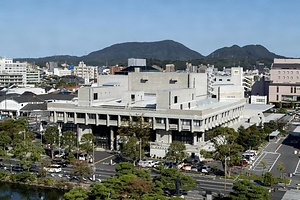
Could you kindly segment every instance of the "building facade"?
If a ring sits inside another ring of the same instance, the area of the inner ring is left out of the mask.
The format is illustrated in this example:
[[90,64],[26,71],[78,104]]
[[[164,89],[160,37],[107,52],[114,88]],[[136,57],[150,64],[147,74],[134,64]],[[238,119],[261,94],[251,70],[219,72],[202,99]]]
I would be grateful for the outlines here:
[[27,82],[26,70],[27,64],[26,62],[13,62],[13,59],[1,58],[0,59],[0,85],[4,86],[9,85],[25,85]]
[[[118,76],[114,76],[113,82],[96,87],[92,87],[80,88],[78,94],[78,104],[48,103],[48,109],[51,114],[50,119],[54,122],[59,123],[63,126],[75,125],[79,140],[84,133],[93,133],[96,139],[97,146],[106,149],[119,150],[122,143],[121,139],[117,132],[119,127],[125,125],[124,121],[135,121],[139,115],[145,123],[149,123],[151,129],[150,150],[151,156],[160,157],[164,157],[170,144],[174,141],[181,141],[185,143],[189,152],[199,155],[200,149],[205,143],[205,132],[211,129],[219,126],[232,124],[238,122],[242,115],[245,102],[244,98],[238,99],[220,99],[207,97],[207,73],[147,73],[135,72],[128,75],[128,85],[124,85],[124,76]],[[123,80],[118,83],[118,77]]]
[[300,103],[300,59],[274,59],[274,62],[271,67],[270,72],[269,98],[269,102],[272,103],[277,103],[281,102],[285,104],[293,103],[298,104]]
[[78,66],[74,66],[74,73],[73,75],[80,77],[84,79],[86,83],[97,80],[98,74],[98,66],[88,66],[82,61],[80,61]]

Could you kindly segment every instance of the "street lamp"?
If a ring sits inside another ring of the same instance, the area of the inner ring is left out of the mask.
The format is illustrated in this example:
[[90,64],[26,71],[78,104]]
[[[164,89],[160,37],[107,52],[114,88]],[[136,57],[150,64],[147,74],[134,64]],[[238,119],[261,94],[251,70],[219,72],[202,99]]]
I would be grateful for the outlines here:
[[225,175],[224,178],[224,196],[226,196],[226,188],[227,190],[226,185],[227,183],[226,182],[227,168],[227,160],[230,160],[230,157],[227,157],[225,154],[225,160],[224,175]]

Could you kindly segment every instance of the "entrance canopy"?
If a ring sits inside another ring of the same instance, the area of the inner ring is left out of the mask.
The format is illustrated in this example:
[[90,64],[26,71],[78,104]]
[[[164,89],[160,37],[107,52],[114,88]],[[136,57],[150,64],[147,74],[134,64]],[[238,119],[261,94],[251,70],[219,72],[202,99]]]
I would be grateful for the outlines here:
[[279,130],[275,130],[277,131],[274,131],[268,135],[271,137],[277,137],[280,132]]

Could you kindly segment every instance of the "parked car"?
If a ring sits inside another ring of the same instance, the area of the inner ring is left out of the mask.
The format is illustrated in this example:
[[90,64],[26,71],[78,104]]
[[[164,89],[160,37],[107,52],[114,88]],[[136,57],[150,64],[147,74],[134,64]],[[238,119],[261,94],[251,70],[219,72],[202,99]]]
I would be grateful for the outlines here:
[[52,164],[54,165],[50,165],[49,167],[44,167],[44,169],[48,172],[57,173],[62,171],[61,166],[56,164]]
[[206,165],[202,166],[201,172],[204,173],[210,173],[211,171],[211,167],[209,165]]
[[24,170],[24,168],[20,166],[13,166],[12,169],[13,171],[18,172],[23,172]]

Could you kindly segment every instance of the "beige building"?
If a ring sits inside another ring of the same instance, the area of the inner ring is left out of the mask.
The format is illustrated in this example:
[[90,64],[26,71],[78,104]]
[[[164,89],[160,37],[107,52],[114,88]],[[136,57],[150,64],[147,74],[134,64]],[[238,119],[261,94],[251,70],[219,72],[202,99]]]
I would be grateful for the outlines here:
[[137,116],[141,116],[145,122],[149,123],[151,128],[150,155],[158,157],[164,157],[170,144],[173,141],[181,141],[185,143],[189,152],[199,156],[200,149],[205,145],[205,132],[215,127],[237,123],[242,115],[245,102],[244,98],[208,98],[207,93],[207,73],[170,73],[150,72],[148,73],[136,72],[131,73],[127,76],[113,76],[113,82],[104,82],[107,76],[99,76],[98,80],[104,84],[93,87],[80,88],[78,94],[78,103],[71,104],[57,103],[48,103],[48,109],[51,113],[51,120],[65,126],[75,125],[79,138],[86,133],[93,133],[96,139],[97,147],[114,150],[119,150],[122,142],[117,132],[118,128],[123,125],[123,119],[135,121]]
[[269,102],[272,103],[276,103],[280,102],[285,103],[289,103],[293,102],[298,104],[299,102],[300,104],[300,59],[274,59],[274,62],[271,67],[270,74],[270,80],[271,82],[269,88]]

